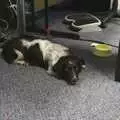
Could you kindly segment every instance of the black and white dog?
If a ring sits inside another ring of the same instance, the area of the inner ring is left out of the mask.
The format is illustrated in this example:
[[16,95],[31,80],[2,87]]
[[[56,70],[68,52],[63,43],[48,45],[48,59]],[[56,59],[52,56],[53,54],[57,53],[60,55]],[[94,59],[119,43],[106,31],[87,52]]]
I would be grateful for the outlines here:
[[58,78],[66,80],[68,84],[75,85],[78,80],[78,76],[82,69],[83,68],[85,68],[85,63],[83,59],[73,55],[69,48],[59,44],[55,43],[52,42],[48,40],[38,39],[34,39],[30,41],[29,39],[20,38],[18,39],[13,39],[6,42],[1,48],[2,49],[1,54],[3,58],[6,62],[10,64],[15,63],[25,65],[29,64],[32,65],[36,65],[46,69],[49,74],[58,77]]

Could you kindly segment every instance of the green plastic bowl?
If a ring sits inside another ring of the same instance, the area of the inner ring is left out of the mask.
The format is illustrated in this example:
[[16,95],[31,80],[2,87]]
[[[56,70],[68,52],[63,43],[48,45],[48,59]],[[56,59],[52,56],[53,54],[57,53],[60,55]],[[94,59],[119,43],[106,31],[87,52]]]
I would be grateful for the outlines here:
[[93,54],[100,57],[108,57],[112,55],[112,47],[108,45],[104,44],[98,44],[94,46],[93,49]]

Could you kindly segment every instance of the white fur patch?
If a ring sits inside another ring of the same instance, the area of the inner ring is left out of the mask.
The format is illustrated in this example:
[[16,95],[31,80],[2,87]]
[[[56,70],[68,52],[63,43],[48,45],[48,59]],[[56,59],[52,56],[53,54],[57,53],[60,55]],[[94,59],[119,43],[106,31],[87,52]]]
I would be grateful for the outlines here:
[[23,60],[18,60],[14,62],[17,64],[22,65],[27,65],[27,63]]
[[24,56],[21,51],[20,51],[16,49],[14,49],[14,50],[17,55],[17,57],[14,61],[14,63],[22,65],[27,65],[29,64],[25,61],[24,60]]
[[59,59],[63,56],[67,56],[68,54],[67,49],[68,51],[68,48],[62,45],[61,45],[54,43],[51,42],[47,40],[38,40],[39,45],[41,50],[42,51],[44,60],[48,60],[49,61],[49,65],[54,66],[52,65],[56,64]]
[[21,40],[23,46],[27,48],[29,48],[31,46],[31,42],[24,39]]
[[86,67],[86,65],[82,65],[82,68],[85,69]]
[[32,41],[28,41],[24,39],[21,40],[23,46],[27,48],[31,47],[31,46],[36,44],[37,42],[38,44],[38,40],[36,39]]
[[14,49],[14,50],[17,55],[17,57],[14,62],[17,63],[17,61],[20,61],[24,59],[24,56],[21,51],[20,51],[16,49]]

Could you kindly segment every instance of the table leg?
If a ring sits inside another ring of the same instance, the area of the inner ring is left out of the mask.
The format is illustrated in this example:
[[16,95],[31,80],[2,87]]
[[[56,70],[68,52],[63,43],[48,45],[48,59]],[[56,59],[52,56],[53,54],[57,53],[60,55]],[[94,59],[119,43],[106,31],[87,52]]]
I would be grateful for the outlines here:
[[117,57],[116,64],[115,77],[115,81],[116,81],[120,82],[120,41],[119,43],[118,56]]
[[35,11],[34,0],[32,0],[31,3],[31,7],[32,17],[31,15],[32,23],[32,32],[34,32],[35,28]]
[[48,30],[48,0],[44,0],[44,5],[45,3],[44,7],[45,5],[45,29]]
[[25,34],[26,29],[26,25],[25,14],[25,8],[24,3],[25,5],[24,0],[17,0],[17,31],[19,35],[21,35]]

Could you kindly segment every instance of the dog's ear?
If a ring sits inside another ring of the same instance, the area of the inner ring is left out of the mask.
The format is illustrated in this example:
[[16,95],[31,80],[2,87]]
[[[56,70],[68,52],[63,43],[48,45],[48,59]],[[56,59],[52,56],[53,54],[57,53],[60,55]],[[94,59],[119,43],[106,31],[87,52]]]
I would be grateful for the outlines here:
[[62,77],[64,73],[64,71],[66,61],[66,57],[61,57],[63,58],[60,58],[58,62],[53,66],[53,71],[57,73],[59,78],[59,76]]

